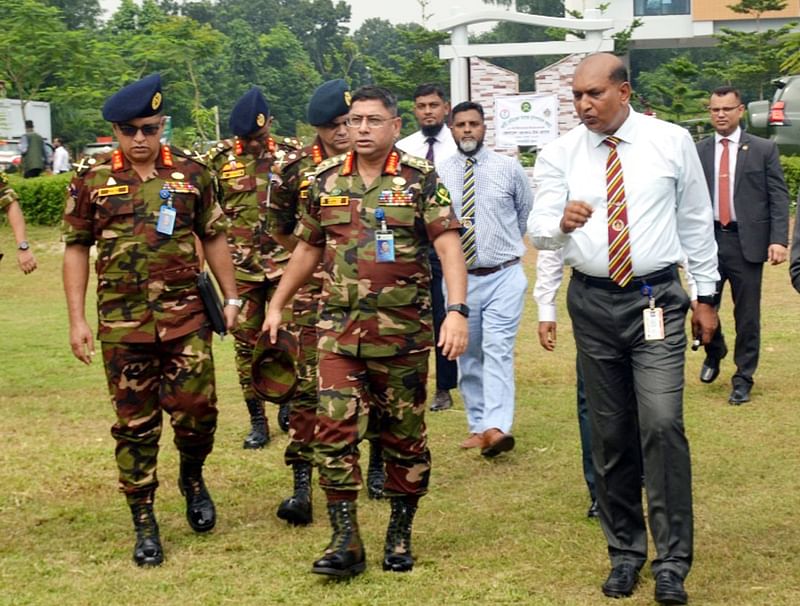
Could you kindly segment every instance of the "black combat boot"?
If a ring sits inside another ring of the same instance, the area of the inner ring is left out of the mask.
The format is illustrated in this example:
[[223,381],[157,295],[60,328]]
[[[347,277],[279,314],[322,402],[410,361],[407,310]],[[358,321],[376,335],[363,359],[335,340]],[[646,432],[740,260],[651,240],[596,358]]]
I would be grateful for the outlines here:
[[369,466],[367,476],[367,481],[368,495],[370,499],[382,499],[385,479],[383,456],[383,448],[379,440],[374,440],[369,440],[370,448]]
[[133,560],[139,567],[154,566],[159,566],[164,560],[162,545],[160,541],[159,528],[154,513],[152,502],[146,503],[129,503],[136,533],[136,541],[133,553]]
[[277,511],[277,516],[293,525],[309,525],[312,521],[311,482],[312,469],[310,462],[293,463],[292,468],[294,479],[294,494],[290,497],[282,501]]
[[178,482],[181,494],[186,498],[186,515],[188,523],[194,531],[200,533],[212,530],[216,522],[216,513],[214,504],[204,482],[202,474],[203,462],[181,458],[180,475]]
[[279,408],[277,418],[279,427],[284,433],[288,433],[289,429],[289,425],[290,421],[289,418],[291,406],[291,402],[286,401],[279,404]]
[[255,399],[247,399],[246,403],[250,417],[251,425],[251,430],[244,440],[243,445],[243,449],[258,449],[262,448],[270,441],[268,421],[265,415],[264,404],[262,401]]
[[417,509],[417,505],[412,505],[403,497],[391,497],[391,514],[388,526],[385,545],[383,565],[383,571],[404,572],[412,570],[414,561],[411,551],[411,535],[413,519]]
[[311,572],[341,578],[348,578],[363,572],[366,568],[365,553],[364,547],[359,534],[356,516],[356,501],[341,501],[328,504],[328,511],[333,531],[331,540],[322,557],[313,563]]

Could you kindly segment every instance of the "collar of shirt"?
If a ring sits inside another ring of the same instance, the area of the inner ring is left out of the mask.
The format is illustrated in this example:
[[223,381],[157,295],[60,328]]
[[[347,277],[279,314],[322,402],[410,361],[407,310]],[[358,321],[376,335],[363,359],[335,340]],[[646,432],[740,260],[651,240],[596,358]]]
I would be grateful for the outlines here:
[[458,156],[462,165],[466,163],[467,158],[471,157],[475,159],[475,164],[478,164],[486,160],[489,151],[484,142],[478,151],[473,154],[469,155],[462,152],[460,147],[458,151]]
[[736,130],[728,136],[724,137],[718,133],[715,133],[715,144],[719,145],[722,139],[724,138],[728,139],[733,142],[737,147],[741,137],[741,128],[737,126]]
[[635,122],[638,118],[638,114],[631,108],[629,108],[629,113],[625,120],[615,132],[611,135],[603,133],[596,133],[592,131],[588,131],[589,137],[595,148],[601,146],[609,136],[613,136],[626,143],[633,143],[635,139],[636,129]]

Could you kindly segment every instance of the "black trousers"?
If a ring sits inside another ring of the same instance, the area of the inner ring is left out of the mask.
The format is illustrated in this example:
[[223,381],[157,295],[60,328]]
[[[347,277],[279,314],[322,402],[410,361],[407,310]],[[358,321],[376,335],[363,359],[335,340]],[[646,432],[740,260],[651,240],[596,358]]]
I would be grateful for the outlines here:
[[643,465],[648,506],[648,521],[657,552],[652,567],[654,574],[664,569],[671,569],[683,578],[688,574],[693,558],[693,522],[690,453],[683,422],[683,398],[686,339],[685,320],[690,300],[677,280],[652,286],[656,304],[664,310],[665,339],[651,342],[644,339],[643,312],[649,301],[638,290],[622,291],[605,290],[572,278],[568,289],[567,304],[572,321],[580,365],[583,372],[591,429],[592,453],[600,521],[606,537],[612,566],[628,563],[640,568],[647,560],[647,536],[643,510],[641,472]]
[[[763,263],[752,263],[743,258],[738,232],[723,231],[717,227],[715,233],[718,246],[719,271],[721,279],[717,286],[716,305],[719,310],[725,281],[730,282],[736,335],[735,341],[734,360],[737,368],[732,378],[733,386],[743,385],[752,386],[759,359],[760,343],[760,310],[763,268]],[[720,359],[728,352],[720,325],[712,340],[705,348],[707,356]]]
[[[429,257],[432,277],[431,286],[435,342],[439,341],[440,327],[446,316],[446,307],[442,285],[443,275],[441,263],[435,252],[432,249]],[[440,347],[436,346],[435,351],[436,375],[436,390],[448,390],[453,389],[457,386],[458,374],[457,361],[449,360],[443,355]]]

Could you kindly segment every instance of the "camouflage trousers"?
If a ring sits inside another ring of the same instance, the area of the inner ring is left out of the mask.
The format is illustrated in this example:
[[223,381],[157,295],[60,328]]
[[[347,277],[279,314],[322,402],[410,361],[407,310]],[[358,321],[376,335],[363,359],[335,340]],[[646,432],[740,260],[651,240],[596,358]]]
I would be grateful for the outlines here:
[[212,450],[217,419],[214,366],[211,348],[211,330],[205,326],[199,331],[173,340],[142,344],[102,343],[102,351],[109,392],[118,419],[110,431],[116,442],[116,459],[119,470],[119,488],[132,502],[151,493],[158,485],[156,469],[160,435],[162,431],[162,411],[170,415],[170,421],[174,431],[174,443],[183,458],[203,461]]
[[245,400],[260,399],[253,389],[251,371],[253,350],[260,334],[268,301],[270,300],[277,286],[277,282],[266,281],[260,282],[237,281],[237,287],[239,295],[243,302],[243,306],[239,316],[239,321],[237,326],[232,332],[235,338],[235,361],[240,384]]
[[428,351],[408,355],[366,359],[319,351],[319,369],[320,400],[315,438],[315,459],[319,470],[320,484],[324,490],[353,491],[361,489],[362,483],[358,444],[367,435],[371,414],[382,446],[386,470],[385,494],[389,496],[422,495],[427,492],[431,465],[425,422],[426,388],[428,369]]
[[314,450],[313,445],[314,434],[317,420],[317,409],[319,401],[318,392],[317,367],[317,334],[316,327],[296,325],[289,327],[297,338],[301,348],[301,355],[298,366],[298,385],[290,405],[288,438],[289,442],[285,451],[285,464],[290,465],[303,462],[313,463]]

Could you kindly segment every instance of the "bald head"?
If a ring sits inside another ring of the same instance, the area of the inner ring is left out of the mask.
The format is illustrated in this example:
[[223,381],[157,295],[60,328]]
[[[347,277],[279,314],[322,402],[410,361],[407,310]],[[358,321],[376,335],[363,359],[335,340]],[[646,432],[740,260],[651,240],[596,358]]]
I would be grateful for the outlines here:
[[598,53],[589,56],[582,60],[576,69],[573,80],[573,101],[576,112],[584,125],[594,133],[612,135],[625,120],[629,113],[629,103],[631,91],[626,67],[619,58],[609,53]]
[[609,53],[597,53],[588,56],[581,61],[578,65],[575,72],[575,77],[583,70],[590,70],[606,74],[610,81],[616,83],[628,82],[628,72],[624,63],[619,57]]

